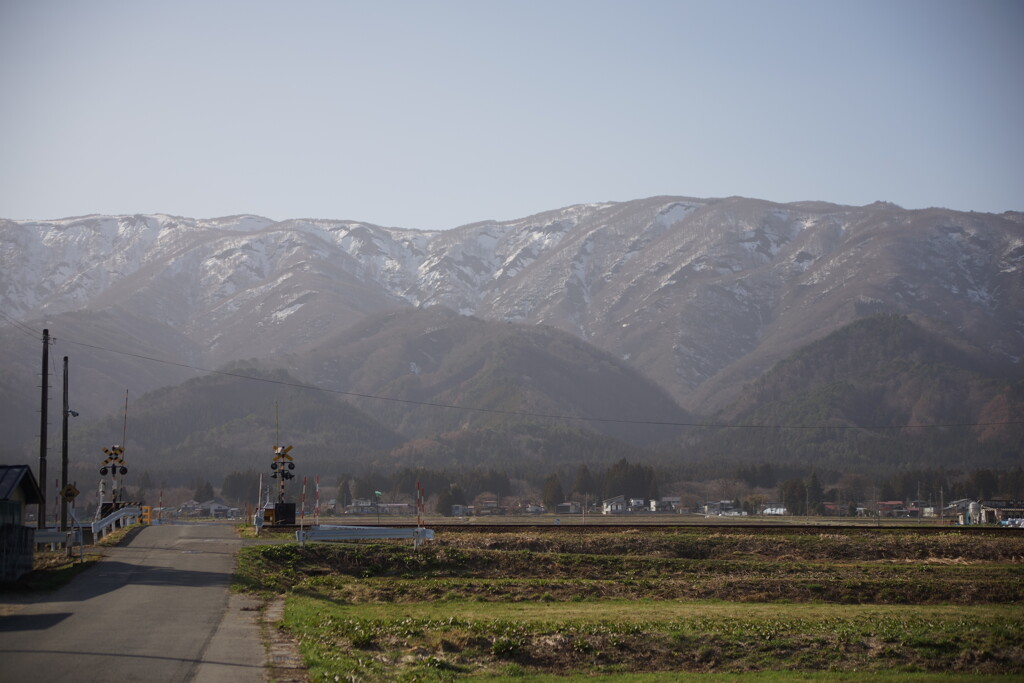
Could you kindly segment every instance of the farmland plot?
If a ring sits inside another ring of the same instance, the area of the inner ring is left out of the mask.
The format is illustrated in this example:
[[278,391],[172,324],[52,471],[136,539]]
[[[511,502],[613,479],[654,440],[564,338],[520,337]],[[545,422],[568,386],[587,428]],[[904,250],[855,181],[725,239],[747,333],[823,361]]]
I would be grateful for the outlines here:
[[313,680],[448,680],[466,677],[491,679],[578,675],[667,681],[686,673],[717,673],[758,679],[804,674],[850,681],[869,673],[896,676],[1018,676],[1024,673],[1024,536],[1009,531],[1005,536],[969,536],[953,531],[923,536],[908,530],[830,530],[823,532],[658,527],[626,530],[611,528],[580,534],[568,528],[443,533],[416,553],[408,543],[278,545],[244,548],[237,581],[245,589],[288,594],[285,627],[298,641]]

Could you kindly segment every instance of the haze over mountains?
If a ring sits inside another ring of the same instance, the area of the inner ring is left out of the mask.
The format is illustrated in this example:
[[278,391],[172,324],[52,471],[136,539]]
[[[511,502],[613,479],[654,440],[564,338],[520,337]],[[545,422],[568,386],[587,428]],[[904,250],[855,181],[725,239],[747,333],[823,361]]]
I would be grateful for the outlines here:
[[[349,221],[300,219],[277,222],[251,215],[205,220],[167,216],[92,216],[49,221],[0,221],[0,305],[6,317],[36,330],[47,326],[58,340],[56,354],[73,357],[73,401],[88,406],[92,418],[117,413],[127,386],[135,396],[197,376],[189,367],[280,368],[292,380],[337,392],[395,399],[347,398],[400,440],[506,425],[520,412],[573,418],[573,427],[635,445],[695,443],[683,425],[743,417],[805,419],[778,407],[821,394],[821,384],[861,380],[834,392],[850,402],[823,400],[821,419],[889,427],[961,415],[973,422],[1022,407],[1020,383],[1024,373],[1024,213],[982,214],[935,209],[908,211],[883,202],[859,208],[816,203],[777,204],[761,200],[657,197],[640,200],[568,207],[513,221],[486,221],[434,233]],[[12,444],[26,444],[37,432],[38,340],[6,321],[3,328],[3,422]],[[919,383],[864,380],[886,364],[917,358]],[[989,455],[999,462],[1011,456],[1017,433]],[[890,352],[864,356],[849,334],[867,349],[887,338]],[[942,395],[930,410],[921,392]],[[3,458],[22,457],[22,446],[7,449]],[[845,328],[864,319],[880,321],[865,328]],[[466,406],[461,412],[428,404]]]

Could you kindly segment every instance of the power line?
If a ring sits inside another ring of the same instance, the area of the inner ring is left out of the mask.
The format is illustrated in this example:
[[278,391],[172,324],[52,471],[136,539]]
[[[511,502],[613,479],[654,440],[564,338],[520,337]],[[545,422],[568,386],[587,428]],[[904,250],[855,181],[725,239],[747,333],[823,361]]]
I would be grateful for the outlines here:
[[9,316],[0,309],[0,317],[2,317],[14,326],[18,330],[30,336],[37,341],[42,338],[41,332],[32,329],[13,318]]
[[310,390],[354,398],[377,400],[410,405],[542,419],[655,426],[728,429],[797,430],[837,429],[846,430],[891,430],[997,426],[1024,424],[1024,420],[906,425],[771,425],[698,422],[685,422],[580,416],[495,409],[389,397],[334,389],[302,383],[248,375],[242,373],[204,368],[176,361],[172,361],[62,338],[66,342],[80,346],[200,372],[301,389]]

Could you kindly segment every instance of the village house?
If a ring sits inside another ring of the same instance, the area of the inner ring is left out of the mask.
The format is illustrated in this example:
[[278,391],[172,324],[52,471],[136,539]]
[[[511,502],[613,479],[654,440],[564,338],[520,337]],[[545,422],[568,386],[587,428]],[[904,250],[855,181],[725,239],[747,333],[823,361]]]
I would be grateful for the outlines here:
[[876,505],[877,515],[884,517],[905,517],[907,513],[904,502],[899,499],[894,501],[878,501]]
[[740,515],[740,511],[735,506],[733,500],[722,500],[718,501],[707,501],[703,506],[703,511],[706,516],[736,516]]
[[37,481],[28,465],[0,466],[0,581],[13,581],[32,570],[33,561],[35,529],[24,524],[29,519],[25,509],[29,505],[38,506],[44,501]]
[[345,514],[373,514],[377,512],[377,508],[375,504],[368,499],[360,498],[355,498],[351,504],[345,507]]
[[678,508],[681,502],[681,499],[677,497],[674,498],[664,497],[659,500],[651,499],[649,502],[649,512],[661,513],[672,512]]
[[505,510],[498,505],[498,499],[483,499],[485,500],[480,500],[478,505],[474,506],[476,515],[497,515],[504,514]]
[[620,495],[607,499],[602,502],[602,514],[622,514],[627,512],[627,505],[624,495]]
[[241,512],[239,508],[226,505],[218,500],[214,499],[199,504],[198,508],[200,517],[211,517],[217,519],[226,519],[237,518],[241,516]]
[[201,503],[193,498],[182,503],[178,508],[178,512],[179,516],[201,516]]
[[943,518],[957,520],[966,514],[970,505],[975,501],[966,498],[952,501],[942,509],[941,514]]

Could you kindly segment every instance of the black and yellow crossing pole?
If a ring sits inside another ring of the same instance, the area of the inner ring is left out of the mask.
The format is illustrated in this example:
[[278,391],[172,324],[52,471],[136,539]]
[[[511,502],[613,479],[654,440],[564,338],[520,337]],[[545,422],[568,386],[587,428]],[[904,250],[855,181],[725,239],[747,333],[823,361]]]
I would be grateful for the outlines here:
[[271,468],[273,471],[272,477],[280,480],[278,503],[285,503],[285,481],[294,478],[295,475],[289,470],[295,470],[295,464],[292,457],[289,453],[293,447],[289,445],[288,447],[274,446],[274,458],[271,464]]
[[[124,447],[120,445],[115,445],[101,450],[108,456],[101,464],[100,471],[101,476],[106,476],[109,472],[111,476],[111,511],[117,510],[117,498],[118,494],[117,483],[117,475],[119,474],[123,476],[127,474],[127,468],[125,465],[123,456],[124,452]],[[99,502],[102,508],[102,500]]]

